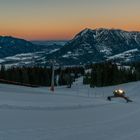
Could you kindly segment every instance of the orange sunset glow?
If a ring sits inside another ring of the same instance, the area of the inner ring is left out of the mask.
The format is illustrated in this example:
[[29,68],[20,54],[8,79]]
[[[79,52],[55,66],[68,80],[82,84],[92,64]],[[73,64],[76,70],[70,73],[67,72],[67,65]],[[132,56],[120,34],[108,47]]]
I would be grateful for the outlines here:
[[41,1],[33,0],[24,1],[18,0],[9,1],[11,0],[6,0],[0,3],[0,8],[1,10],[0,15],[1,19],[0,28],[0,35],[6,35],[20,37],[29,40],[59,40],[70,39],[77,33],[85,28],[92,28],[90,29],[99,28],[114,28],[127,30],[132,31],[140,31],[140,19],[139,17],[140,13],[139,9],[140,1],[136,0],[116,0],[118,1],[112,0],[70,0],[72,1],[64,0],[39,0]]

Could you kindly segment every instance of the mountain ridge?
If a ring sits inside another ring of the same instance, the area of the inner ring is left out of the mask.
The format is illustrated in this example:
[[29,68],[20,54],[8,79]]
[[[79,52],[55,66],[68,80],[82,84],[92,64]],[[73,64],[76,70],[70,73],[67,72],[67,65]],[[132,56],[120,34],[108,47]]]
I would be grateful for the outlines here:
[[[38,45],[28,41],[9,36],[0,36],[0,58],[5,57],[12,56],[16,55],[13,59],[17,62],[16,58],[18,57],[18,59],[22,58],[22,55],[18,55],[18,54],[25,53],[23,59],[25,59],[26,55],[26,53],[30,53],[31,52],[32,53],[26,56],[30,56],[30,61],[32,61],[32,58],[36,58],[33,63],[37,65],[50,65],[50,60],[55,60],[57,65],[83,65],[100,62],[107,61],[114,61],[120,63],[129,63],[133,62],[140,61],[140,32],[138,31],[127,31],[119,29],[111,29],[101,28],[93,29],[85,28],[85,29],[76,34],[73,39],[69,40],[71,41],[66,42],[64,46],[60,46],[55,44],[48,46]],[[10,62],[11,64],[11,58],[6,58],[6,61],[4,60],[5,63]],[[1,43],[5,42],[1,40],[6,40],[7,42],[5,46]],[[30,64],[27,59],[26,63]]]
[[[96,62],[103,61],[107,60],[107,58],[118,54],[123,53],[130,50],[137,49],[139,53],[139,51],[140,51],[140,32],[138,31],[126,31],[119,29],[110,29],[100,28],[92,30],[93,29],[86,28],[77,34],[76,34],[74,38],[66,43],[64,47],[52,54],[54,56],[46,56],[46,60],[49,59],[55,59],[59,62],[57,63],[65,64],[69,64],[67,63],[72,61],[72,64],[81,64],[92,63]],[[140,59],[140,57],[138,53],[138,57],[136,58]],[[65,61],[64,58],[67,59],[65,60],[68,62],[63,62]]]

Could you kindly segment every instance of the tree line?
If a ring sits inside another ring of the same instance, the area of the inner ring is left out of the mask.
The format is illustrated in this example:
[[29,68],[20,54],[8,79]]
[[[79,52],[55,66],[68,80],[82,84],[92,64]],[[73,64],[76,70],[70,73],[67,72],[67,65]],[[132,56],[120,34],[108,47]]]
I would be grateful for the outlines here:
[[[90,71],[85,73],[85,68],[87,68],[88,67],[61,67],[55,68],[55,72],[54,81],[55,86],[60,85],[66,85],[70,88],[72,84],[75,79],[81,76],[84,76],[83,81],[84,84],[90,84],[91,87],[95,87],[95,86],[99,87],[113,85],[136,81],[140,80],[140,62],[138,63],[132,63],[129,67],[119,66],[117,64],[110,62],[106,62],[102,63],[99,63],[90,65],[88,68]],[[32,86],[49,86],[51,85],[52,71],[52,67],[36,67],[38,66],[30,67],[12,67],[7,69],[3,64],[0,69],[0,82],[3,83],[8,83],[21,85]]]
[[83,83],[86,84],[90,84],[91,87],[96,87],[94,86],[100,87],[104,86],[115,85],[129,82],[136,81],[140,80],[140,63],[131,64],[129,67],[119,66],[117,64],[110,62],[106,62],[104,63],[100,63],[92,65],[90,73],[86,73],[84,77]]
[[[52,67],[13,67],[6,69],[4,65],[2,65],[0,69],[0,82],[3,83],[7,83],[23,85],[36,86],[49,86],[51,85],[52,71]],[[84,74],[84,68],[82,67],[69,67],[67,68],[62,67],[55,69],[55,73],[54,80],[55,85],[69,85],[79,76]]]

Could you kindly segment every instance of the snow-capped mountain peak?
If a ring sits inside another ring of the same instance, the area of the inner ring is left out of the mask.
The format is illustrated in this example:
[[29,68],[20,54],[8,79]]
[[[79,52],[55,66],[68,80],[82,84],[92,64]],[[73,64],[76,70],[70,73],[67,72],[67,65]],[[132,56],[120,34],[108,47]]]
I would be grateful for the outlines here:
[[[70,41],[62,48],[57,52],[55,52],[54,56],[56,60],[57,58],[58,63],[62,63],[66,64],[68,62],[70,65],[72,61],[72,64],[84,64],[102,61],[104,61],[108,58],[115,58],[112,56],[119,54],[132,50],[136,49],[139,50],[135,53],[131,53],[132,56],[138,60],[140,59],[140,32],[132,32],[116,29],[110,29],[100,28],[92,30],[93,29],[86,28],[80,32]],[[53,57],[51,56],[50,56],[46,58],[48,59]],[[125,61],[125,58],[122,60]],[[66,59],[68,60],[70,61],[66,61]],[[72,53],[67,53],[70,52]],[[133,56],[136,55],[135,57]]]

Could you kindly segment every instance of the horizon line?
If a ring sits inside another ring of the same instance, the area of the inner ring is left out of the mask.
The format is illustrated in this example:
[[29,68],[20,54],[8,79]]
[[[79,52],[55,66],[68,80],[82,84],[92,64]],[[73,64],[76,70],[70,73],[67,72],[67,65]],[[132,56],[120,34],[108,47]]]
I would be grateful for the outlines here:
[[113,30],[121,30],[127,32],[140,32],[140,30],[130,30],[132,29],[128,30],[130,29],[115,28],[114,27],[112,28],[101,27],[97,28],[91,28],[85,27],[87,28],[84,28],[79,31],[72,36],[73,37],[67,38],[59,38],[61,39],[57,38],[51,38],[49,39],[45,38],[47,39],[42,38],[41,40],[41,38],[33,39],[29,39],[25,37],[23,37],[19,35],[0,35],[1,38],[1,36],[4,37],[10,37],[22,39],[33,42],[36,41],[67,41],[71,40],[74,36],[82,31],[87,30],[85,29],[96,30],[102,29]]

